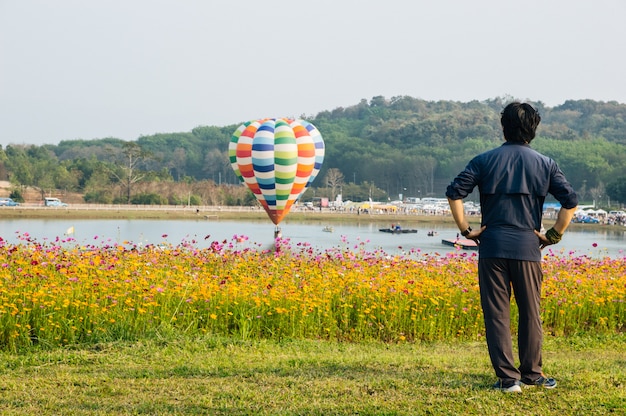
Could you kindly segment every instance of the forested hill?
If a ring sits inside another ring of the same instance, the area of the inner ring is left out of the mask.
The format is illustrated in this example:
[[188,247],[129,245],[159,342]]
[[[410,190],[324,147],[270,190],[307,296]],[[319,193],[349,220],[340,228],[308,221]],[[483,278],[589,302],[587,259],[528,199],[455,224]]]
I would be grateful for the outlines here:
[[[475,154],[493,148],[503,142],[499,120],[500,112],[510,99],[499,98],[465,103],[449,101],[428,101],[405,96],[388,99],[378,96],[349,107],[325,111],[313,116],[300,116],[316,125],[324,137],[326,152],[323,168],[313,186],[325,187],[325,173],[332,168],[339,169],[343,176],[344,192],[349,186],[372,187],[394,199],[400,194],[407,196],[443,196],[445,187]],[[599,196],[613,185],[626,183],[626,104],[600,102],[591,100],[572,100],[552,108],[534,102],[543,117],[533,147],[555,159],[584,199]],[[135,143],[152,155],[143,168],[175,180],[212,180],[216,183],[238,183],[228,162],[227,150],[230,137],[237,125],[225,126],[200,126],[189,132],[162,133],[138,138]],[[46,145],[44,149],[30,149],[31,154],[48,154],[68,169],[83,169],[79,186],[87,186],[90,163],[94,161],[111,161],[112,149],[120,149],[126,142],[113,138],[92,140],[68,140],[56,145]]]
[[[363,100],[357,105],[318,114],[312,121],[327,138],[328,157],[325,166],[340,168],[347,179],[375,181],[384,187],[389,184],[390,194],[399,193],[406,187],[409,195],[415,195],[415,187],[430,194],[441,194],[446,185],[465,165],[473,155],[499,145],[503,140],[499,121],[500,113],[507,102],[501,99],[463,103],[447,101],[430,102],[409,97],[398,97],[388,100],[383,97],[375,97],[368,102]],[[626,105],[614,102],[606,103],[589,100],[568,101],[554,108],[535,103],[543,117],[533,147],[554,158],[572,181],[577,190],[588,191],[626,176]]]

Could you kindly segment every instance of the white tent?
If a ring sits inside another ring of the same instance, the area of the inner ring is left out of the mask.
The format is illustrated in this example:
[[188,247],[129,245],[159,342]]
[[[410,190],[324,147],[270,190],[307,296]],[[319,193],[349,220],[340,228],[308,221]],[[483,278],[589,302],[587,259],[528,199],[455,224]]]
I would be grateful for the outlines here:
[[601,209],[593,210],[595,209],[589,209],[583,211],[585,214],[593,217],[602,216],[606,216],[607,214],[607,212],[605,210]]

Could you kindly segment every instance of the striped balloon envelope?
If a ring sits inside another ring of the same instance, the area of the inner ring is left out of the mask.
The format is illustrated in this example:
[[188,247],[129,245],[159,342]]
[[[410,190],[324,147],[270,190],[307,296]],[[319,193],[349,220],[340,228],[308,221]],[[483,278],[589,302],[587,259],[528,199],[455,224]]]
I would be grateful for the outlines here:
[[322,136],[314,125],[303,120],[284,118],[268,118],[251,121],[243,124],[233,133],[229,146],[229,158],[232,167],[240,181],[246,184],[263,207],[274,224],[278,225],[288,213],[293,205],[311,184],[319,172],[323,162],[325,149]]

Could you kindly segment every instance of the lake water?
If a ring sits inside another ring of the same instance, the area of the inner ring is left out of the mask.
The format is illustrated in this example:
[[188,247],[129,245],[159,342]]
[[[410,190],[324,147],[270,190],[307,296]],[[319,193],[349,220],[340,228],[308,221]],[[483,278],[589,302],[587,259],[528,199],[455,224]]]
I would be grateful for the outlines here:
[[[68,238],[67,232],[73,227],[74,233],[69,235],[82,244],[96,245],[132,243],[141,245],[167,243],[175,245],[185,242],[203,248],[215,241],[235,242],[237,236],[246,236],[247,240],[236,243],[238,247],[271,247],[273,243],[274,225],[267,221],[234,221],[201,219],[195,220],[71,220],[49,219],[0,219],[0,237],[11,243],[17,243],[27,235],[41,242],[48,242]],[[390,254],[419,250],[424,253],[445,253],[457,251],[454,247],[445,246],[441,242],[442,238],[454,239],[458,233],[456,227],[447,224],[417,226],[418,232],[414,234],[392,234],[380,232],[379,228],[390,227],[388,223],[381,221],[358,223],[332,224],[334,232],[324,232],[323,228],[328,224],[305,222],[291,222],[287,220],[281,223],[282,235],[294,245],[307,243],[321,251],[330,248],[362,248],[368,251],[382,250]],[[569,254],[619,258],[626,258],[626,231],[608,226],[606,228],[583,230],[568,230],[560,244],[551,247],[554,252]],[[427,236],[429,230],[437,231],[437,235],[432,237]]]

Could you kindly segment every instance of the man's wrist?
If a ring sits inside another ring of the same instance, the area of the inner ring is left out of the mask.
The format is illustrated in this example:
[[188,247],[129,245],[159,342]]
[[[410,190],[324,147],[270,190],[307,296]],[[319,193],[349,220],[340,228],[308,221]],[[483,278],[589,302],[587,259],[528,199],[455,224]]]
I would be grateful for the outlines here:
[[551,244],[556,244],[560,242],[562,237],[562,234],[557,232],[554,228],[550,228],[550,229],[546,231],[545,236]]
[[471,232],[472,230],[471,226],[468,226],[465,230],[461,232],[461,234],[463,237],[467,237]]

